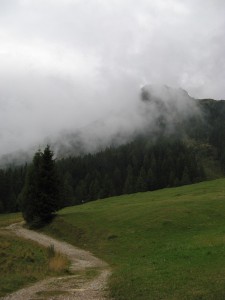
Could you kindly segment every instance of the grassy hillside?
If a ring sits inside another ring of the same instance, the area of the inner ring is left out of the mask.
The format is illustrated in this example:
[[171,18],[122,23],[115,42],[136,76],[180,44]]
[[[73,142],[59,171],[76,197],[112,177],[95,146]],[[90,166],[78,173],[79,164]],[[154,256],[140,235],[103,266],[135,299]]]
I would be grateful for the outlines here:
[[147,299],[225,299],[225,179],[211,181],[193,185],[161,190],[153,192],[140,193],[111,198],[106,201],[100,200],[83,205],[64,209],[50,226],[44,230],[49,233],[74,244],[93,251],[96,255],[106,260],[112,266],[113,272],[110,283],[111,294],[116,300]]

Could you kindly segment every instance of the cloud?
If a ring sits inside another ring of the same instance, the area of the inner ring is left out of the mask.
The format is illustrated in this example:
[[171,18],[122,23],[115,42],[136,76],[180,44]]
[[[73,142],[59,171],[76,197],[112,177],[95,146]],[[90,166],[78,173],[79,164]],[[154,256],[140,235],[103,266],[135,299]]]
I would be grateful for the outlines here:
[[110,119],[114,115],[121,116],[110,122],[110,132],[130,124],[132,129],[131,115],[135,121],[133,127],[138,126],[139,116],[136,115],[140,85],[148,83],[165,84],[186,89],[193,96],[197,98],[210,97],[218,99],[225,98],[224,79],[225,75],[224,40],[225,22],[224,18],[225,4],[222,0],[186,0],[182,1],[174,0],[139,0],[108,0],[33,0],[0,0],[0,126],[1,154],[27,148],[42,141],[45,137],[58,135],[64,131],[75,131],[101,118]]

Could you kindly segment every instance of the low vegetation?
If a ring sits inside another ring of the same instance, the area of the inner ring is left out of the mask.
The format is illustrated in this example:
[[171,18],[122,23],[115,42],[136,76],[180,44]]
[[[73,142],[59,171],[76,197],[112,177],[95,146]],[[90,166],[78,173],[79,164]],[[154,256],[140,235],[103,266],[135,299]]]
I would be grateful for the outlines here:
[[54,245],[52,245],[47,249],[48,259],[49,257],[48,262],[49,270],[54,272],[59,273],[67,269],[68,265],[68,261],[67,257],[58,252],[55,252],[54,247]]
[[49,256],[49,250],[31,241],[28,241],[10,234],[4,227],[11,224],[22,220],[21,214],[12,214],[10,215],[0,215],[0,264],[1,268],[0,277],[0,297],[4,296],[25,286],[28,284],[38,281],[47,277],[54,276],[57,274],[67,274],[68,272],[69,261],[63,256],[54,252]]
[[22,214],[20,213],[12,213],[10,214],[0,214],[0,229],[8,226],[11,224],[21,222],[23,221]]
[[182,299],[205,299],[225,299],[225,178],[193,185],[150,192],[140,193],[91,202],[87,204],[68,208],[61,211],[56,219],[43,230],[48,233],[83,248],[91,250],[98,256],[104,259],[111,265],[113,272],[109,283],[111,294],[116,300],[139,299],[165,299],[169,300]]

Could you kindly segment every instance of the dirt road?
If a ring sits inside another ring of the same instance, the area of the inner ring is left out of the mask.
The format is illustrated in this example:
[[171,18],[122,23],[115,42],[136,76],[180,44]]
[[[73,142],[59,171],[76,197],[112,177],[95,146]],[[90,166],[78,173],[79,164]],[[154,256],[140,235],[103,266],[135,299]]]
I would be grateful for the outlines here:
[[[67,256],[71,262],[71,271],[81,271],[75,275],[59,277],[44,280],[33,285],[22,289],[1,299],[8,300],[40,300],[46,299],[69,300],[73,299],[80,300],[104,300],[108,299],[106,290],[107,282],[110,272],[108,265],[106,263],[92,255],[90,252],[82,250],[64,242],[59,241],[46,235],[30,230],[23,228],[21,223],[19,223],[10,225],[7,229],[13,232],[18,236],[35,241],[46,247],[54,245],[55,250]],[[82,275],[82,271],[88,268],[93,268],[98,270],[98,274],[93,280],[89,280]]]

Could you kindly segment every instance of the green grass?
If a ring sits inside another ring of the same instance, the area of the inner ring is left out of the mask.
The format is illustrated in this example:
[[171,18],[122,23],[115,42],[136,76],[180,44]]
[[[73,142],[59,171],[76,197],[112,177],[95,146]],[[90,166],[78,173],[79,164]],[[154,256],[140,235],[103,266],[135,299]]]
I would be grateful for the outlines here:
[[9,226],[11,224],[21,222],[23,221],[22,214],[20,213],[12,213],[10,214],[0,214],[0,228]]
[[193,185],[150,192],[133,194],[92,202],[84,205],[63,209],[52,224],[45,228],[45,232],[67,241],[73,244],[89,250],[105,260],[111,265],[113,272],[109,285],[111,294],[116,300],[149,299],[183,300],[192,299],[225,299],[225,178]]
[[68,268],[68,259],[65,268],[59,272],[52,271],[50,264],[52,258],[49,259],[48,250],[34,242],[23,239],[11,234],[3,228],[13,223],[22,221],[22,218],[20,214],[10,214],[6,215],[0,215],[0,288],[0,297],[2,297],[25,286],[50,276],[54,276],[59,273],[64,275]]

